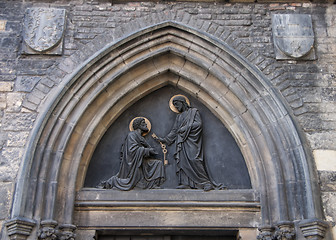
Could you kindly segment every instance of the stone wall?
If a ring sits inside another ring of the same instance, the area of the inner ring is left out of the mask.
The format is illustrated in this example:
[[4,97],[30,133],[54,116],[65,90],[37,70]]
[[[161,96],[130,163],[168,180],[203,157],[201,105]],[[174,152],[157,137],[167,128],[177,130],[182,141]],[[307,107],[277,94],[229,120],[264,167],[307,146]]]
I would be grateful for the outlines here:
[[[30,132],[38,115],[44,108],[44,102],[55,88],[82,63],[103,47],[143,28],[165,21],[175,21],[209,34],[224,41],[239,52],[263,72],[286,99],[293,112],[299,125],[302,129],[313,154],[320,179],[321,195],[326,218],[334,226],[336,218],[336,107],[336,5],[319,3],[245,3],[145,2],[113,3],[106,1],[75,1],[0,1],[0,112],[1,116],[0,135],[0,222],[2,227],[5,220],[9,219],[14,188],[20,169],[22,155]],[[23,22],[25,10],[30,7],[53,7],[66,9],[67,14],[64,38],[64,50],[62,55],[22,55],[22,42]],[[271,17],[272,13],[300,13],[311,14],[315,36],[315,44],[316,60],[276,60],[272,38]]]

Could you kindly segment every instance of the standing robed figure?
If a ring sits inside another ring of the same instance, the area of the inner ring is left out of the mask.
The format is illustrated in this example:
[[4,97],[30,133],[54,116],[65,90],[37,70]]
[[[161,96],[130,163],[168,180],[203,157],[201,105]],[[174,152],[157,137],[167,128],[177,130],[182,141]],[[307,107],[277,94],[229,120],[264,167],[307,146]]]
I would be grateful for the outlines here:
[[159,138],[159,141],[171,145],[174,141],[176,144],[176,150],[174,156],[177,167],[176,174],[177,172],[179,186],[176,188],[182,188],[203,189],[206,191],[219,187],[211,181],[207,172],[203,153],[202,126],[202,120],[199,111],[195,108],[190,107],[186,97],[182,95],[176,95],[171,100],[170,107],[174,112],[178,113],[174,124],[171,130],[165,138]]

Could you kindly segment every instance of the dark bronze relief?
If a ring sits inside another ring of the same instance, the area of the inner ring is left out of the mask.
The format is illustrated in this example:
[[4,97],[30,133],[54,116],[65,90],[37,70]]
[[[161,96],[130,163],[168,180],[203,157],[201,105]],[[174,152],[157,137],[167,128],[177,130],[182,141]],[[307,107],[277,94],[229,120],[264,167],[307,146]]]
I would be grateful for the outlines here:
[[[158,188],[169,189],[202,189],[206,191],[216,189],[251,189],[251,183],[244,159],[234,139],[222,123],[202,104],[196,99],[184,93],[180,95],[180,90],[171,86],[167,86],[148,95],[131,106],[111,125],[97,146],[88,168],[84,187],[98,187],[106,189],[130,190],[135,188],[146,189]],[[141,118],[134,118],[134,116],[146,116]]]
[[223,185],[217,185],[210,180],[208,172],[206,169],[205,160],[203,152],[203,140],[202,131],[203,129],[201,116],[198,109],[190,107],[189,99],[183,95],[176,95],[171,98],[169,106],[171,110],[177,114],[174,125],[166,137],[161,138],[157,138],[160,143],[166,143],[170,145],[175,142],[174,158],[176,162],[176,173],[178,180],[178,184],[177,188],[182,189],[203,189],[207,191],[217,188],[220,189],[224,189]]
[[110,189],[115,188],[121,190],[130,190],[136,187],[145,189],[148,188],[159,188],[164,181],[164,170],[162,161],[153,158],[158,152],[148,144],[144,137],[150,131],[149,127],[150,123],[147,118],[137,117],[132,120],[130,124],[130,131],[127,135],[121,149],[120,164],[120,169],[117,175],[113,176],[109,179],[101,182],[98,186],[98,188]]

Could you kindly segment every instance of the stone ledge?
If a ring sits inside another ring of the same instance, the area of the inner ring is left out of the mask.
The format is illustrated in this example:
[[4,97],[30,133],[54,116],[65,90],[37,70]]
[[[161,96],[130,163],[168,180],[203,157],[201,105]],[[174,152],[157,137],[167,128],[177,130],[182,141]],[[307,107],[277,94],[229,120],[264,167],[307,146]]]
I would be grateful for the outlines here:
[[251,189],[229,190],[214,190],[209,192],[205,192],[202,190],[180,190],[176,189],[134,190],[129,191],[111,190],[106,190],[94,188],[85,188],[77,193],[76,200],[78,204],[81,202],[115,201],[121,202],[124,201],[144,202],[163,201],[168,202],[172,201],[177,202],[188,202],[192,201],[203,202],[217,202],[215,203],[224,202],[242,202],[259,203],[260,199],[260,194],[256,191]]
[[126,234],[135,235],[186,235],[216,236],[238,236],[238,229],[228,229],[208,227],[189,228],[185,227],[173,228],[147,228],[131,227],[124,229],[116,228],[112,228],[107,230],[103,229],[97,230],[97,234],[102,236],[107,235],[122,235]]
[[136,190],[126,191],[112,190],[86,189],[77,193],[77,199],[75,203],[76,212],[89,211],[107,212],[114,211],[130,211],[134,210],[139,211],[148,211],[149,208],[152,211],[179,212],[182,207],[188,211],[201,211],[205,212],[210,211],[233,211],[256,213],[260,212],[261,207],[259,194],[253,190],[214,190],[209,192],[205,192],[202,190],[184,190],[166,189],[144,190]]
[[74,216],[74,224],[80,229],[107,229],[120,228],[125,229],[139,226],[143,229],[148,228],[172,228],[176,229],[181,227],[186,228],[195,228],[199,227],[206,228],[255,228],[260,220],[260,212],[254,211],[243,211],[239,209],[229,209],[225,210],[211,209],[201,211],[192,209],[188,211],[182,208],[163,211],[162,210],[149,207],[142,209],[127,210],[115,208],[115,209],[99,211],[95,210],[86,211],[75,209]]

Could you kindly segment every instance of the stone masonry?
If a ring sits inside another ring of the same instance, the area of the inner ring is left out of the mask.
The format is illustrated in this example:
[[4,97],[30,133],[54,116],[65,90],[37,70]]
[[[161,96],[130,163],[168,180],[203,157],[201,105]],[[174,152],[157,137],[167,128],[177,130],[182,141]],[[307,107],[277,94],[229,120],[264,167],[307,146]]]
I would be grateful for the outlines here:
[[[168,20],[175,21],[209,34],[224,41],[245,57],[264,73],[285,98],[306,138],[313,155],[320,182],[322,202],[326,220],[330,222],[335,240],[336,231],[336,101],[336,5],[332,3],[304,2],[286,3],[253,2],[171,2],[167,1],[157,2],[121,2],[89,0],[29,1],[12,0],[14,1],[0,1],[0,177],[0,225],[2,239],[7,239],[4,228],[4,222],[10,218],[12,199],[24,149],[30,132],[45,100],[52,91],[83,62],[105,46],[141,29]],[[58,56],[46,55],[22,55],[22,35],[25,10],[30,7],[52,7],[65,9],[67,13],[63,54]],[[271,17],[275,13],[311,14],[315,40],[316,60],[276,60],[272,38]]]

